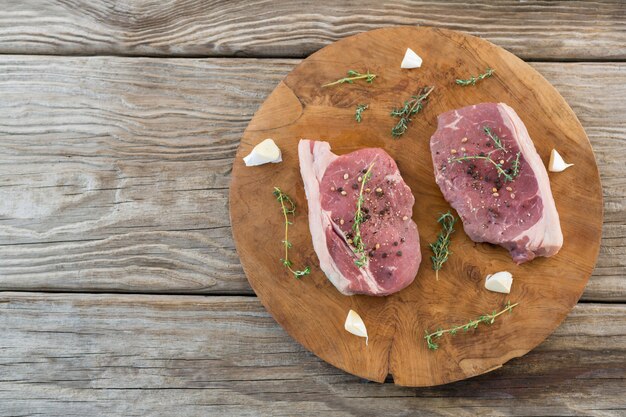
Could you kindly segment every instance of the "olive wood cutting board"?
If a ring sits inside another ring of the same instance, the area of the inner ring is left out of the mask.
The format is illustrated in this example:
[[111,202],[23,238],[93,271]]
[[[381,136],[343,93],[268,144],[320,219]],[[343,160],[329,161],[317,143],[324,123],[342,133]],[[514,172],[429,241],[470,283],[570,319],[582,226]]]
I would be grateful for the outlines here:
[[[233,167],[230,195],[230,213],[237,250],[249,282],[268,311],[293,338],[328,363],[360,377],[382,382],[391,374],[396,385],[429,386],[451,382],[488,372],[534,348],[556,329],[579,299],[594,267],[599,249],[602,224],[602,191],[596,162],[588,139],[578,119],[563,98],[538,72],[509,52],[481,39],[454,31],[433,28],[397,27],[363,33],[336,42],[309,56],[281,81],[252,119],[243,136]],[[451,209],[435,183],[428,141],[436,129],[438,113],[482,102],[503,102],[511,106],[524,122],[545,165],[554,147],[574,166],[561,173],[548,174],[564,234],[564,246],[556,256],[515,265],[505,248],[470,241],[458,223],[450,247],[453,253],[435,280],[429,245],[441,230],[436,217]],[[298,164],[297,145],[301,138],[329,141],[335,154],[343,154],[365,147],[383,147],[396,161],[403,177],[416,198],[412,217],[418,226],[423,259],[416,280],[405,289],[388,297],[346,296],[339,293],[320,270],[308,226],[307,203]],[[296,269],[309,264],[313,272],[298,281],[279,262],[283,256],[284,222],[280,206],[271,191],[278,186],[295,200],[298,209],[289,230],[290,256]],[[388,114],[424,86],[436,86],[423,111],[415,116],[406,133],[397,140],[390,133],[397,120]],[[439,349],[430,351],[424,339],[425,332],[465,323],[483,314],[501,310],[507,301],[520,304],[511,312],[498,317],[494,323],[438,339]],[[283,163],[246,167],[241,159],[265,138],[273,138],[282,151]],[[515,277],[510,295],[495,293],[483,288],[486,274],[507,270]],[[343,327],[349,309],[359,312],[367,327],[370,342],[347,333]],[[379,75],[371,85],[363,81],[323,88],[323,84],[345,77],[350,69]],[[496,70],[493,76],[466,88],[455,84],[455,79],[483,73],[488,66]],[[406,70],[399,67],[408,46],[423,58],[422,68]],[[361,123],[355,122],[355,107],[361,103],[369,104]]]

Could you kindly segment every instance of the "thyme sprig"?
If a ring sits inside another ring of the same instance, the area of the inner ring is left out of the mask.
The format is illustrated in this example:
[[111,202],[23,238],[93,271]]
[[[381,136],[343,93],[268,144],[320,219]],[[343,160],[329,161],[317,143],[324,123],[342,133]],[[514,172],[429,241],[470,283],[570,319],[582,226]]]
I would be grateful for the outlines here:
[[395,138],[402,136],[408,128],[408,125],[411,121],[411,117],[421,111],[426,103],[429,95],[434,90],[434,86],[429,87],[424,87],[416,96],[412,96],[410,100],[405,101],[404,105],[399,108],[395,108],[390,112],[391,116],[401,118],[398,122],[392,129],[391,133]]
[[366,82],[371,84],[377,76],[377,75],[369,72],[369,70],[364,74],[354,70],[348,70],[347,75],[349,76],[337,80],[333,82],[322,85],[322,87],[327,87],[340,84],[347,83],[351,84],[355,82],[353,81],[364,79]]
[[478,154],[480,155],[465,155],[461,157],[455,158],[449,158],[448,161],[449,163],[456,162],[460,163],[460,162],[477,159],[480,160],[484,160],[488,161],[495,166],[498,173],[498,177],[503,176],[507,182],[513,181],[514,177],[508,173],[503,169],[502,164],[491,159],[490,155]]
[[373,161],[368,169],[362,177],[359,193],[357,200],[355,213],[352,227],[353,235],[352,241],[354,246],[354,252],[357,256],[355,263],[359,268],[363,267],[367,262],[367,256],[364,243],[361,236],[360,225],[365,221],[365,214],[363,210],[364,197],[363,195],[365,184],[370,178],[372,169],[374,165]]
[[441,337],[445,334],[455,335],[460,329],[466,332],[471,329],[475,329],[482,323],[489,325],[493,324],[497,317],[505,313],[510,311],[520,303],[511,304],[509,300],[502,311],[496,312],[495,310],[490,314],[482,315],[476,319],[472,320],[465,324],[452,327],[448,329],[439,329],[434,332],[430,333],[426,330],[426,334],[424,337],[427,343],[429,349],[434,350],[438,349],[439,345],[433,340]]
[[273,195],[274,195],[280,203],[285,222],[285,231],[283,243],[285,252],[284,258],[281,259],[281,263],[297,278],[299,279],[304,276],[310,274],[311,270],[309,266],[307,266],[302,270],[295,270],[292,268],[293,264],[289,259],[289,249],[293,247],[288,238],[288,231],[289,225],[294,224],[289,221],[288,215],[295,216],[296,210],[296,205],[294,201],[278,187],[274,187]]
[[495,70],[490,68],[487,68],[485,73],[483,73],[477,76],[472,76],[471,75],[469,79],[456,79],[456,84],[463,86],[475,85],[477,82],[486,78],[491,77]]
[[487,126],[484,126],[483,129],[485,133],[494,143],[497,149],[499,149],[505,152],[506,152],[506,150],[500,138],[494,133],[493,132],[491,128]]
[[515,178],[519,175],[520,163],[520,158],[521,152],[517,152],[516,158],[512,163],[512,177]]
[[449,212],[443,214],[438,218],[437,222],[441,224],[442,228],[441,232],[439,234],[436,242],[429,244],[433,254],[431,258],[437,281],[438,279],[438,273],[442,266],[447,261],[450,254],[449,248],[451,235],[454,231],[454,225],[458,219]]
[[367,104],[358,104],[356,108],[355,118],[358,124],[359,123],[362,121],[362,113],[369,108],[369,105]]

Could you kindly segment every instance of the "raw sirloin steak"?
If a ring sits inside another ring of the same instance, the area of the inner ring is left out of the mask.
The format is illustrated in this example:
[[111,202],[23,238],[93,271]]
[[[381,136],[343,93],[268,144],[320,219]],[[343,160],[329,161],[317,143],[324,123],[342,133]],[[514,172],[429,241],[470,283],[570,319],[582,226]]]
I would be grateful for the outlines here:
[[466,234],[474,241],[496,244],[508,249],[514,261],[519,264],[533,259],[537,256],[553,256],[562,247],[563,237],[546,170],[523,123],[512,108],[502,103],[483,103],[443,113],[438,118],[438,127],[430,142],[436,180],[445,198],[460,215]]
[[[418,230],[411,218],[414,199],[410,189],[403,180],[393,159],[382,149],[366,148],[341,156],[331,153],[329,142],[301,140],[299,144],[300,167],[308,202],[309,224],[315,250],[319,259],[321,269],[340,292],[345,295],[362,294],[384,296],[401,290],[414,281],[421,259]],[[365,221],[360,225],[360,231],[365,250],[362,254],[355,253],[355,233],[353,226],[361,183],[371,165],[370,178],[364,183],[362,213]],[[364,265],[358,267],[359,261],[364,261]]]

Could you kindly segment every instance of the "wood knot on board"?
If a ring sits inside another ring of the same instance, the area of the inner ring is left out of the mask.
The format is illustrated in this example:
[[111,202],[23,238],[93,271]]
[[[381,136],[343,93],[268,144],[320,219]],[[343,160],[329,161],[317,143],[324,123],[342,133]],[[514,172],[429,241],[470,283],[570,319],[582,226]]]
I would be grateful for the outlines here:
[[473,281],[477,282],[482,281],[482,275],[479,268],[473,265],[464,265],[464,271],[466,276],[472,281]]

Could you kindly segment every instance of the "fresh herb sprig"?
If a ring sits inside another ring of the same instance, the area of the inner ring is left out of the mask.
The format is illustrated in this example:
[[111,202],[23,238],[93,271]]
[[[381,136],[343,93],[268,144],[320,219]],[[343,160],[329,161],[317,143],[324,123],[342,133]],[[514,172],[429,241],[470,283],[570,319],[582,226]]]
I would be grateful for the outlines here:
[[362,121],[362,113],[369,108],[369,105],[367,104],[358,104],[356,108],[355,118],[358,124],[359,123]]
[[483,129],[485,133],[494,143],[496,147],[496,149],[499,149],[505,152],[506,152],[506,150],[500,138],[494,133],[490,127],[484,125]]
[[411,117],[421,111],[426,103],[429,95],[434,90],[434,86],[429,87],[424,87],[416,96],[412,96],[410,100],[405,101],[404,105],[399,108],[394,108],[390,114],[394,117],[399,117],[400,119],[396,125],[392,129],[391,134],[396,138],[401,136],[408,130],[408,125],[411,121]]
[[503,164],[502,164],[491,159],[490,155],[478,154],[480,155],[466,155],[461,157],[453,158],[449,158],[448,161],[449,163],[456,162],[460,163],[465,161],[472,160],[485,160],[489,162],[495,166],[498,173],[498,177],[503,176],[507,182],[513,181],[514,177],[502,168]]
[[475,329],[482,323],[489,325],[493,324],[497,317],[505,313],[510,311],[520,303],[511,304],[509,300],[502,311],[498,312],[494,311],[490,314],[482,315],[476,319],[472,320],[465,324],[452,327],[448,329],[439,329],[436,331],[429,334],[428,329],[424,338],[426,341],[429,349],[434,350],[438,349],[439,345],[434,340],[441,337],[445,334],[455,335],[460,329],[466,332],[471,329]]
[[368,169],[362,177],[359,193],[357,200],[355,213],[352,227],[353,235],[352,241],[354,246],[354,252],[357,256],[355,263],[359,268],[363,267],[367,262],[367,256],[364,243],[361,236],[360,225],[365,221],[365,214],[363,209],[364,197],[363,193],[364,191],[366,182],[370,179],[372,169],[374,165],[373,161]]
[[311,273],[311,269],[308,265],[302,270],[295,270],[292,268],[293,264],[289,259],[289,249],[293,246],[288,239],[288,233],[289,225],[294,224],[289,221],[289,215],[294,216],[296,211],[296,205],[294,201],[278,187],[274,187],[273,195],[274,195],[280,203],[285,222],[285,231],[283,243],[285,252],[284,258],[281,259],[281,263],[298,279]]
[[438,218],[437,222],[441,224],[442,229],[439,234],[436,242],[429,244],[433,254],[431,258],[437,281],[439,272],[451,253],[449,250],[451,235],[454,231],[454,225],[458,219],[449,212],[443,214]]
[[477,76],[472,76],[471,75],[469,79],[456,79],[456,84],[458,85],[465,86],[474,85],[479,81],[492,76],[492,75],[495,71],[494,69],[488,68],[487,68],[485,73],[483,73]]
[[519,175],[520,163],[520,158],[521,152],[517,152],[516,158],[515,159],[512,163],[512,177],[515,178]]
[[368,71],[364,74],[354,70],[349,70],[347,73],[348,76],[337,80],[333,82],[322,85],[322,87],[327,87],[340,84],[347,83],[351,84],[355,82],[354,81],[362,79],[371,84],[377,76],[376,74],[373,74]]

